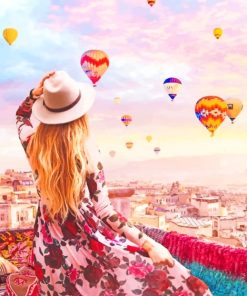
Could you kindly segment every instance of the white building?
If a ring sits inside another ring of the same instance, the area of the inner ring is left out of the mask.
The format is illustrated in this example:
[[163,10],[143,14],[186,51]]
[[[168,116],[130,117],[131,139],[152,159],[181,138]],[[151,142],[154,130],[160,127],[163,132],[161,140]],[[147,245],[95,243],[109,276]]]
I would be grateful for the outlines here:
[[1,203],[0,206],[0,229],[14,229],[19,228],[32,227],[35,221],[37,209],[37,204],[17,203],[13,203],[7,202],[9,203]]
[[214,217],[219,215],[220,213],[220,202],[218,197],[214,197],[199,195],[201,194],[197,194],[191,198],[191,205],[192,205],[199,210],[198,211],[199,216],[204,217]]

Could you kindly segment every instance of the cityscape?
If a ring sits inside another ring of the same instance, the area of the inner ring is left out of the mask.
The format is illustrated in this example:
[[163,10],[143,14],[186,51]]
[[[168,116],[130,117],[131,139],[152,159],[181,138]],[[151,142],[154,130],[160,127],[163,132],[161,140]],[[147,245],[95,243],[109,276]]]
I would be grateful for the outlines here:
[[[132,224],[142,226],[142,225],[163,230],[169,232],[175,231],[179,233],[197,237],[203,240],[216,242],[222,244],[243,248],[247,248],[247,193],[245,188],[236,190],[232,189],[217,189],[204,186],[188,186],[177,181],[166,184],[161,182],[130,181],[116,180],[107,183],[109,197],[115,209],[128,219]],[[0,232],[11,230],[32,228],[34,224],[38,205],[38,197],[33,178],[32,172],[16,171],[12,169],[7,169],[0,177]]]

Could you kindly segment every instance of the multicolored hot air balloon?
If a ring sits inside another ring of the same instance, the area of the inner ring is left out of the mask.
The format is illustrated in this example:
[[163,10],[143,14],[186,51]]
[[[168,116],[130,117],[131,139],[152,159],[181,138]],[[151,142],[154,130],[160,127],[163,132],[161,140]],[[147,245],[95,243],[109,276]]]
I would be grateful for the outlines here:
[[115,97],[114,99],[114,103],[119,104],[121,102],[121,98],[119,97]]
[[241,101],[242,100],[231,98],[230,98],[226,100],[225,101],[227,105],[227,115],[230,119],[233,125],[233,123],[236,118],[242,110],[243,109],[243,105]]
[[133,142],[126,142],[126,146],[129,150],[130,149],[133,147]]
[[222,36],[223,32],[224,31],[220,28],[215,28],[213,31],[214,36],[218,39]]
[[158,154],[160,154],[158,153],[162,150],[158,147],[155,147],[154,150],[155,153]]
[[173,101],[177,94],[181,88],[182,87],[182,83],[178,78],[170,77],[165,80],[163,84],[166,91],[170,97],[172,101]]
[[215,131],[221,124],[224,120],[226,116],[227,110],[227,105],[225,101],[221,98],[216,96],[206,96],[197,101],[195,108],[195,112],[197,117],[204,126],[211,132],[211,136],[213,136]]
[[129,115],[123,115],[121,118],[121,120],[126,127],[132,122],[132,117]]
[[148,3],[151,7],[155,4],[156,0],[147,0]]
[[146,138],[147,142],[151,142],[152,138],[152,137],[153,136],[150,135],[146,136]]
[[14,28],[7,28],[3,30],[3,35],[4,39],[8,42],[9,45],[12,45],[15,40],[17,39],[18,35],[18,31]]
[[96,86],[96,82],[101,78],[107,69],[109,65],[109,61],[108,57],[106,53],[100,50],[88,50],[82,55],[81,60],[81,66],[83,70],[92,82],[94,86]]
[[113,157],[116,155],[116,151],[112,150],[109,152],[109,154],[112,158]]

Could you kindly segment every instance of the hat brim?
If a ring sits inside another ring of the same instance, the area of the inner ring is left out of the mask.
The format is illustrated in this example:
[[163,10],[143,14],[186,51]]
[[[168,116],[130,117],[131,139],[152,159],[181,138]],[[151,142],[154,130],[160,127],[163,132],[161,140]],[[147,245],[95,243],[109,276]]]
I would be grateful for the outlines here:
[[82,83],[78,83],[78,86],[81,92],[81,98],[77,104],[70,109],[62,112],[51,112],[44,106],[43,101],[43,95],[34,102],[32,109],[33,115],[41,122],[47,124],[58,124],[67,123],[77,119],[87,113],[92,106],[94,102],[95,98],[95,92],[94,88],[90,85]]

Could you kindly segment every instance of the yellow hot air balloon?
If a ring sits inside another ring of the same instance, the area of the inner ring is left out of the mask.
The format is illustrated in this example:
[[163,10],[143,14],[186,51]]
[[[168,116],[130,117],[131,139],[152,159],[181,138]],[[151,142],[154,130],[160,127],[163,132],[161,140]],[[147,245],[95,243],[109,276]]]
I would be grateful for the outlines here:
[[218,39],[222,36],[223,32],[224,31],[220,28],[215,28],[213,32],[214,36]]
[[14,28],[5,28],[3,31],[3,35],[4,39],[8,42],[9,45],[12,45],[15,40],[17,39],[18,35],[18,31]]
[[202,124],[211,132],[211,136],[213,136],[214,132],[221,124],[224,120],[226,116],[227,109],[227,105],[225,101],[219,97],[215,96],[206,96],[197,101],[195,108],[195,112],[197,117]]
[[151,7],[155,4],[156,0],[147,0],[148,3]]
[[225,101],[227,105],[227,115],[230,119],[233,125],[233,123],[236,118],[242,110],[243,109],[243,105],[241,101],[242,100],[231,98],[230,98],[226,100]]
[[153,136],[150,135],[146,136],[146,138],[147,142],[151,142],[152,138],[152,137]]
[[121,120],[126,127],[132,122],[132,117],[131,116],[126,114],[127,115],[123,115],[121,118]]
[[131,141],[127,142],[126,141],[126,146],[129,150],[130,149],[133,147],[133,142],[129,142]]
[[115,97],[114,99],[114,103],[119,104],[121,102],[121,98],[119,97]]

